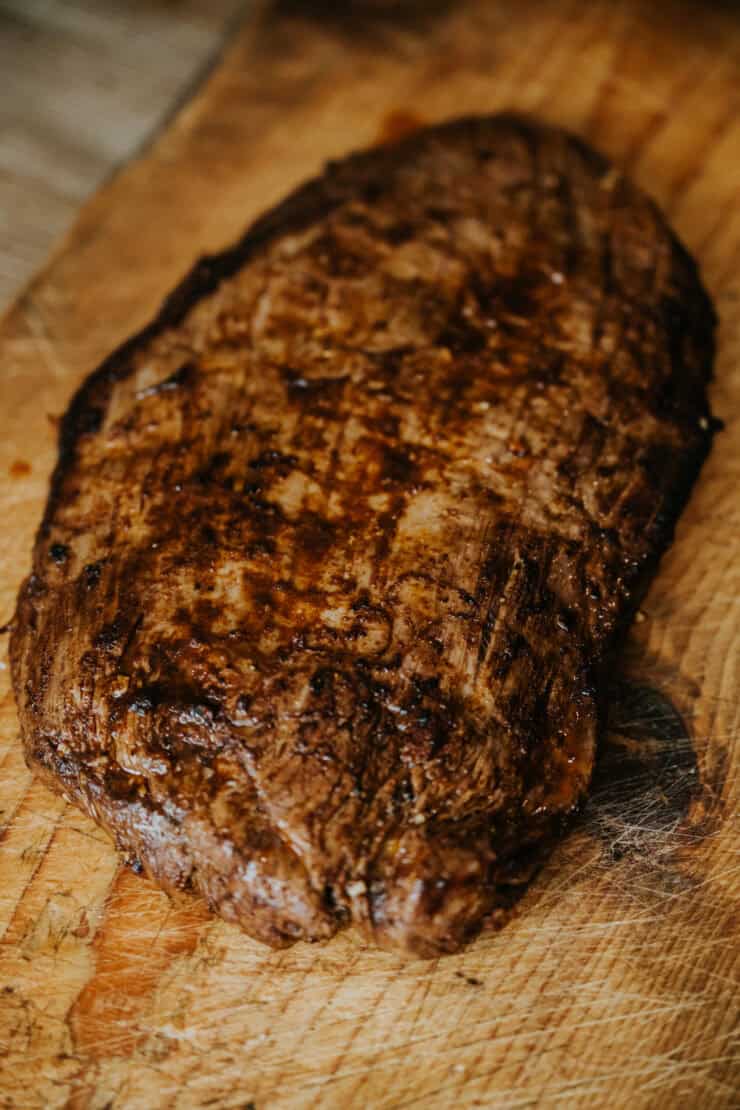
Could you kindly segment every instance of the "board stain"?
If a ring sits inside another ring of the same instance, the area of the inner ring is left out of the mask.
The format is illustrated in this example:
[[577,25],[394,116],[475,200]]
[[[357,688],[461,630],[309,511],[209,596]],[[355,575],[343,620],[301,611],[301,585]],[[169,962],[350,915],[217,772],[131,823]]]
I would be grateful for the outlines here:
[[179,959],[189,956],[196,949],[203,927],[210,919],[207,909],[197,900],[171,901],[151,883],[136,876],[123,866],[118,872],[110,889],[102,921],[92,941],[96,969],[70,1010],[67,1020],[76,1049],[95,1059],[129,1055],[147,1033],[137,1023],[156,989],[160,978]]
[[455,971],[455,977],[465,982],[469,985],[475,987],[479,987],[484,985],[484,981],[479,978],[460,971]]
[[32,469],[31,465],[28,461],[21,459],[15,459],[9,468],[9,473],[12,478],[20,478],[25,477],[30,474]]
[[414,112],[402,108],[389,111],[382,119],[375,141],[377,145],[397,142],[416,131],[424,125],[424,121]]

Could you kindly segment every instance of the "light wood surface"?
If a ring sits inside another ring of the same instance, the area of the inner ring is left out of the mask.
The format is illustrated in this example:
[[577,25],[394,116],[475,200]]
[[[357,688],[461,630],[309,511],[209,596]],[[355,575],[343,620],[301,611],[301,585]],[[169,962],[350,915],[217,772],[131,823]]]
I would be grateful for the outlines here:
[[332,157],[410,123],[514,105],[576,129],[623,165],[657,198],[700,263],[722,321],[713,408],[726,422],[625,651],[625,680],[614,690],[612,727],[585,815],[520,904],[518,916],[502,933],[479,940],[459,957],[413,963],[371,950],[350,932],[322,946],[270,952],[188,901],[171,903],[150,884],[121,868],[104,834],[32,780],[23,763],[7,669],[0,671],[0,1103],[13,1107],[257,1107],[729,1107],[738,1105],[738,889],[737,825],[740,547],[740,18],[734,5],[546,0],[425,4],[423,17],[412,23],[375,4],[372,16],[331,16],[343,6],[283,2],[257,9],[206,85],[150,150],[105,187],[86,207],[64,245],[11,311],[0,328],[0,497],[0,621],[10,618],[43,504],[55,450],[55,423],[73,389],[107,351],[145,321],[197,253],[230,242],[251,218]]
[[0,307],[4,307],[43,262],[52,244],[70,225],[82,201],[123,161],[129,158],[173,108],[213,57],[246,0],[0,0]]

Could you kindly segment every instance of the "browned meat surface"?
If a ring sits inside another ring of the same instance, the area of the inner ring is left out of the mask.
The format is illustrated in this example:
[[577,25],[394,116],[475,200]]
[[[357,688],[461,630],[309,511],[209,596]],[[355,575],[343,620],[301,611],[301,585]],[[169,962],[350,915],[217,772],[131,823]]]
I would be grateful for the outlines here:
[[271,945],[324,937],[355,920],[380,944],[427,956],[456,949],[491,917],[585,794],[594,758],[600,674],[661,552],[712,438],[705,388],[711,370],[713,314],[693,264],[649,201],[597,155],[564,134],[510,116],[455,122],[341,162],[258,222],[235,249],[198,265],[152,326],[111,357],[81,388],[63,424],[60,457],[30,576],[21,592],[12,643],[12,667],[28,759],[48,782],[84,807],[166,888],[194,888],[220,913]]

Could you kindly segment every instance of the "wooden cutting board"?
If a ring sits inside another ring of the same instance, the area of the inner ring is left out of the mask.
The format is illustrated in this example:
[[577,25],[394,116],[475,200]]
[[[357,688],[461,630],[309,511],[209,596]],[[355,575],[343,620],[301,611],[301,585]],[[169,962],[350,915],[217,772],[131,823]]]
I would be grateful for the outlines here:
[[149,319],[163,296],[198,254],[232,241],[252,218],[332,157],[425,121],[515,105],[572,128],[606,151],[655,196],[701,264],[722,321],[713,406],[726,423],[625,651],[624,673],[615,679],[612,722],[586,813],[521,903],[516,918],[503,933],[481,939],[460,956],[423,964],[375,952],[350,932],[325,945],[274,953],[210,917],[196,902],[171,903],[149,883],[120,867],[107,839],[92,823],[33,782],[23,763],[5,657],[8,636],[0,638],[0,1104],[15,1107],[432,1107],[727,1107],[740,1105],[738,1039],[738,862],[732,809],[737,803],[740,585],[740,16],[734,4],[542,0],[419,3],[412,19],[405,5],[279,2],[255,7],[209,80],[155,144],[88,203],[69,237],[0,327],[0,621],[10,618],[45,498],[58,419],[72,391],[110,348]]

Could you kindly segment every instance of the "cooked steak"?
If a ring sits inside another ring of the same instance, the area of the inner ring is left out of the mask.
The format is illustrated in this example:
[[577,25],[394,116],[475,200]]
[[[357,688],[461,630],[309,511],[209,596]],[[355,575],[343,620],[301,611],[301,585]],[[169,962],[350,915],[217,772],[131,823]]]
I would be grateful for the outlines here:
[[235,248],[199,263],[153,324],[110,357],[79,390],[63,422],[59,463],[14,624],[12,666],[28,760],[50,785],[82,805],[162,887],[197,890],[219,914],[272,945],[324,938],[354,920],[379,944],[426,956],[455,950],[501,910],[586,792],[594,758],[601,678],[712,440],[706,390],[712,359],[714,315],[692,262],[648,199],[590,149],[568,135],[510,115],[453,122],[335,164],[255,224]]

